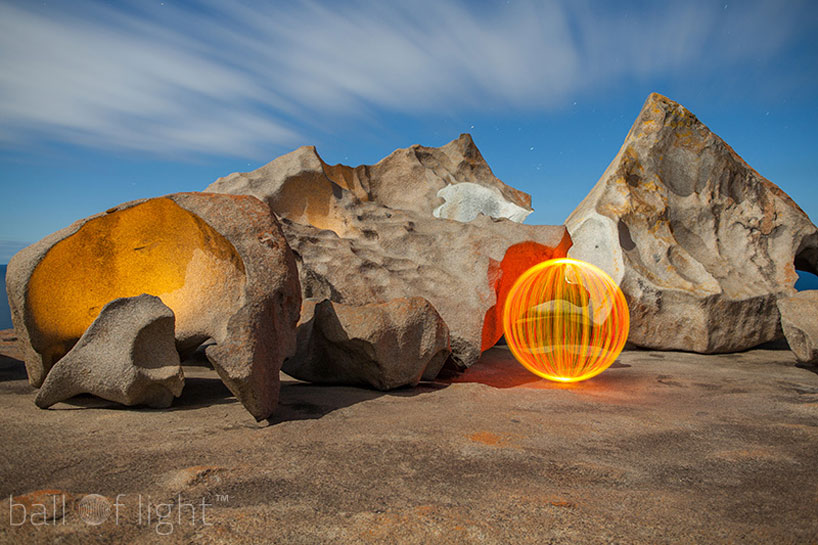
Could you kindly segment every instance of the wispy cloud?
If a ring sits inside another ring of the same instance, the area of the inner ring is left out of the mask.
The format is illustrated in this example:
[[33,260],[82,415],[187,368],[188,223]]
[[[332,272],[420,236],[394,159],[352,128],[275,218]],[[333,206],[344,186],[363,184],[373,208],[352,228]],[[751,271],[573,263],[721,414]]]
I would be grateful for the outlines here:
[[213,0],[178,5],[170,1],[105,3],[77,1],[56,6],[22,3],[0,3],[0,145],[41,138],[156,152],[194,152],[256,156],[265,145],[293,145],[304,127],[319,124],[322,116],[364,116],[372,109],[421,114],[479,108],[548,109],[592,88],[603,90],[624,78],[666,75],[686,70],[715,71],[766,60],[780,53],[795,36],[804,3],[744,2],[734,8],[714,2],[644,3],[630,9],[613,9],[607,2],[470,2],[423,0],[416,2],[329,2],[226,3]]

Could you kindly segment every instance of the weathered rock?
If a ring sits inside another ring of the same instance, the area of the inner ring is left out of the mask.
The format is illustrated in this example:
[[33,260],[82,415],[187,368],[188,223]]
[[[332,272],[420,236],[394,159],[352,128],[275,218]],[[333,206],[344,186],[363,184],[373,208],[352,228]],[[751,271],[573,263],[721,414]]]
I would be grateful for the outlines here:
[[354,168],[339,164],[332,166],[325,164],[313,146],[304,146],[254,171],[247,173],[235,173],[219,179],[209,186],[206,191],[254,195],[267,203],[277,213],[300,223],[334,231],[343,237],[351,228],[338,206],[342,188],[361,201],[372,201],[391,208],[417,212],[422,216],[433,216],[469,222],[480,214],[521,222],[532,212],[530,196],[505,184],[496,178],[469,135],[465,134],[438,149],[416,145],[395,151],[374,165],[362,165]]
[[339,237],[333,232],[281,219],[284,233],[296,255],[304,298],[329,299],[334,302],[356,305],[379,303],[406,297],[423,297],[431,303],[449,327],[453,362],[462,368],[474,363],[482,352],[495,344],[502,335],[502,311],[506,296],[514,281],[528,268],[544,260],[565,256],[571,240],[563,227],[520,225],[507,220],[494,220],[482,215],[470,223],[424,218],[412,213],[389,209],[368,203],[359,203],[352,221],[367,233],[361,237]]
[[254,197],[195,193],[180,193],[152,199],[130,202],[77,222],[18,252],[9,263],[6,281],[14,325],[20,337],[30,384],[40,386],[53,365],[74,346],[108,301],[121,297],[131,297],[144,293],[159,296],[176,314],[176,340],[179,351],[187,353],[209,338],[216,342],[205,352],[227,386],[257,420],[268,417],[277,403],[280,363],[295,350],[295,330],[300,308],[300,293],[294,258],[270,209]]
[[806,363],[818,363],[818,290],[801,291],[790,297],[783,297],[778,300],[778,308],[780,312],[782,329],[790,348],[799,361]]
[[169,407],[173,399],[181,394],[184,381],[179,355],[175,346],[174,328],[175,320],[173,311],[163,303],[159,297],[144,294],[136,297],[115,299],[104,306],[98,316],[70,351],[55,364],[47,375],[36,398],[36,404],[43,409],[82,393],[88,393],[107,400],[127,405],[146,405],[157,408]]
[[295,378],[312,382],[370,386],[383,391],[405,386],[415,386],[422,378],[430,380],[436,377],[450,353],[448,328],[432,305],[421,297],[405,299],[396,299],[383,303],[357,306],[323,301],[308,300],[303,303],[301,322],[298,329],[298,348],[296,354],[284,363],[282,371]]
[[797,267],[815,273],[818,267],[818,232],[804,212],[779,188],[747,165],[733,150],[684,107],[660,95],[650,95],[619,152],[594,188],[566,221],[574,243],[569,255],[598,265],[618,282],[627,297],[631,314],[630,342],[643,347],[713,353],[743,350],[781,337],[777,297],[793,293]]
[[[466,368],[503,335],[501,315],[506,294],[518,276],[532,265],[554,257],[564,257],[571,242],[563,226],[530,226],[481,214],[468,223],[436,218],[432,211],[442,203],[435,200],[439,189],[457,188],[455,173],[501,191],[474,173],[489,171],[467,134],[438,150],[418,146],[397,151],[373,167],[350,169],[324,166],[312,148],[303,148],[276,160],[251,174],[234,174],[212,184],[208,189],[234,193],[248,192],[264,199],[281,219],[284,233],[296,255],[304,298],[327,299],[339,304],[366,305],[402,298],[423,297],[432,304],[450,329],[453,362]],[[406,186],[400,186],[399,176],[388,170],[392,164],[397,172],[422,168],[428,175],[409,177]],[[415,198],[404,203],[395,196],[400,191],[389,189],[399,186]],[[464,157],[457,168],[441,166],[449,156]],[[448,185],[427,172],[433,166],[435,172],[447,172]],[[403,158],[414,155],[420,158],[411,169]],[[507,193],[515,195],[514,190],[503,185]],[[390,206],[410,206],[404,211]],[[380,201],[386,197],[389,207]]]

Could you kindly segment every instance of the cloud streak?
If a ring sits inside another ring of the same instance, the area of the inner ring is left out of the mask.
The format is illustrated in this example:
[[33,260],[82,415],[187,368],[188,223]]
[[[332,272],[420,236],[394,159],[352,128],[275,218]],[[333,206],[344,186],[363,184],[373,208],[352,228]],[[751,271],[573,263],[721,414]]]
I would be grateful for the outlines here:
[[649,3],[619,11],[600,1],[469,3],[423,0],[411,3],[351,2],[227,3],[203,0],[191,4],[70,2],[53,8],[12,3],[0,4],[0,147],[45,139],[160,153],[210,153],[257,157],[269,145],[289,146],[297,143],[304,128],[319,126],[325,115],[340,118],[370,115],[373,110],[423,115],[446,111],[494,108],[502,110],[541,111],[563,104],[573,95],[606,88],[631,77],[661,77],[692,70],[711,73],[775,58],[799,32],[800,2],[783,9],[770,2],[744,2],[733,11],[711,2]]

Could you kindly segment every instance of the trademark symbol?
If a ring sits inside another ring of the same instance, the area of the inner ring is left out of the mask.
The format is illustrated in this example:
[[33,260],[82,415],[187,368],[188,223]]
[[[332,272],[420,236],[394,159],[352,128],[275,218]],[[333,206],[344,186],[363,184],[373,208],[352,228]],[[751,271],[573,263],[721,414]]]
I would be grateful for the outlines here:
[[216,497],[216,501],[219,502],[228,502],[229,500],[229,495],[223,494],[217,494]]

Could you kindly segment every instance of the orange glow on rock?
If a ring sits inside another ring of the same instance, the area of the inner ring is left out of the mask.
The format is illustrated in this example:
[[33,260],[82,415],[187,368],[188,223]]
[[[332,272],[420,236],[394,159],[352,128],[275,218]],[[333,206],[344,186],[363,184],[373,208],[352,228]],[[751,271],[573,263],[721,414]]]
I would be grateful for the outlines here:
[[212,308],[217,301],[240,303],[246,275],[243,262],[234,246],[205,222],[170,199],[163,197],[151,200],[89,220],[73,234],[57,243],[48,251],[31,274],[27,290],[28,319],[32,329],[31,345],[42,355],[46,371],[70,350],[95,319],[104,305],[115,298],[136,296],[145,293],[158,296],[174,311],[177,343],[184,348],[194,347],[205,340],[214,329]]
[[489,284],[496,293],[496,304],[488,309],[484,317],[481,351],[487,350],[495,345],[503,334],[503,313],[507,296],[515,281],[531,267],[541,262],[560,257],[565,257],[571,245],[570,237],[567,232],[557,247],[551,247],[531,241],[526,241],[512,245],[507,249],[501,263],[490,259],[489,272]]
[[605,272],[591,264],[568,258],[559,258],[543,262],[529,269],[519,277],[510,290],[504,306],[503,323],[507,343],[517,360],[534,374],[550,380],[562,382],[575,382],[591,378],[608,368],[621,352],[628,336],[629,326],[628,306],[621,290]]

